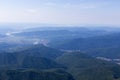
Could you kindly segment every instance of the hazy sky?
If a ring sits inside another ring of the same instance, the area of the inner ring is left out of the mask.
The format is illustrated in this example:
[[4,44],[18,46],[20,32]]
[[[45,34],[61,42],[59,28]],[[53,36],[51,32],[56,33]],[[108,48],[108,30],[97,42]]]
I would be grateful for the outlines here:
[[31,23],[48,24],[54,24],[71,25],[82,25],[86,24],[105,25],[120,25],[120,0],[0,0],[0,23]]

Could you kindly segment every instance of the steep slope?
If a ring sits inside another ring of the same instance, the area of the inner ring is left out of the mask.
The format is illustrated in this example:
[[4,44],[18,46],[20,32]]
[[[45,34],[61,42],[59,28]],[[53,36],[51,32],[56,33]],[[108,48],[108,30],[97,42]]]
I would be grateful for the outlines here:
[[57,63],[56,62],[49,59],[44,58],[40,57],[26,56],[23,60],[21,66],[21,68],[29,69],[33,68],[31,69],[46,69],[59,68],[65,68],[63,66]]
[[61,68],[65,68],[63,66],[57,63],[53,60],[42,57],[29,56],[17,54],[17,55],[14,53],[3,53],[5,54],[0,54],[0,68],[11,69],[39,69],[37,70],[42,69],[46,69]]
[[20,51],[17,52],[17,51],[13,53],[27,55],[31,56],[44,57],[49,59],[53,59],[57,58],[57,57],[62,55],[63,53],[63,52],[57,49],[52,48],[44,46],[45,45],[36,45],[32,46],[24,50]]
[[54,61],[57,57],[62,55],[63,53],[62,51],[55,49],[43,46],[44,45],[37,45],[24,49],[18,50],[18,51],[16,50],[12,52],[1,52],[0,55],[0,67],[3,68],[15,68],[13,69],[22,68],[27,68],[31,69],[29,68],[40,69],[44,69],[59,68],[64,68],[63,66],[59,64]]
[[119,46],[120,44],[120,33],[115,33],[117,34],[113,33],[115,34],[100,36],[94,37],[84,38],[80,38],[71,40],[58,45],[52,47],[61,48],[59,49],[73,50],[85,50],[97,48],[99,48],[112,47]]
[[98,57],[103,57],[113,59],[120,59],[120,46],[115,46],[117,47],[108,47],[104,48],[92,49],[84,52],[86,53],[86,54],[91,56]]
[[74,52],[70,53],[67,53],[58,58],[57,61],[58,62],[68,67],[68,72],[69,72],[73,75],[76,80],[112,80],[119,79],[120,77],[120,66],[117,65],[113,63],[104,61],[98,60],[89,56],[86,56],[86,55],[79,52]]
[[0,70],[0,80],[74,80],[72,76],[68,73],[64,71],[59,71],[61,70],[57,71],[59,70],[54,70],[42,71],[28,70],[21,71],[17,70]]
[[0,54],[0,67],[2,67],[2,66],[4,67],[7,66],[5,67],[17,64],[18,61],[17,60],[16,56],[12,55],[14,54],[5,53],[4,54]]

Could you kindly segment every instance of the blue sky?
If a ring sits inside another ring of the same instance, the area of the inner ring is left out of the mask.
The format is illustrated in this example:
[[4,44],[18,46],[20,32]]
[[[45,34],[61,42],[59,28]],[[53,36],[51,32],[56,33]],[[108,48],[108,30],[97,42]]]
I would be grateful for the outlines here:
[[30,23],[47,24],[52,24],[69,25],[115,25],[120,26],[120,0],[0,0],[0,23]]

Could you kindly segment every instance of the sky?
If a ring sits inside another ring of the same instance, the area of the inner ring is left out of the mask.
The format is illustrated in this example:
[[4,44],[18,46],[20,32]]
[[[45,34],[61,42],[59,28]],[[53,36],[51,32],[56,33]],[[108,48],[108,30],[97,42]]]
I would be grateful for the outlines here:
[[120,26],[120,0],[0,0],[0,23],[26,23],[43,24],[51,24],[68,25],[115,25]]

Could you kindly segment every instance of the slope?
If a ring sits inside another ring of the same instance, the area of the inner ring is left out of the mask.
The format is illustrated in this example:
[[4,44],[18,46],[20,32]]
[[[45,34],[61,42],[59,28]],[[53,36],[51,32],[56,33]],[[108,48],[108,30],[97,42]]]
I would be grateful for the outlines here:
[[72,76],[68,73],[62,70],[61,71],[59,70],[51,70],[43,71],[29,70],[21,70],[23,71],[19,70],[0,70],[0,80],[74,80]]
[[120,44],[120,33],[113,33],[115,34],[111,34],[102,36],[91,37],[87,38],[79,38],[67,41],[64,42],[58,45],[54,45],[53,47],[61,49],[72,50],[86,50],[98,48],[112,47],[119,46]]
[[117,66],[119,65],[113,63],[100,60],[98,60],[89,56],[86,55],[79,52],[73,52],[71,53],[67,53],[58,58],[57,57],[57,62],[58,62],[66,66],[67,66],[68,70],[68,72],[69,72],[73,75],[76,80],[112,80],[119,79],[120,77],[120,66]]

